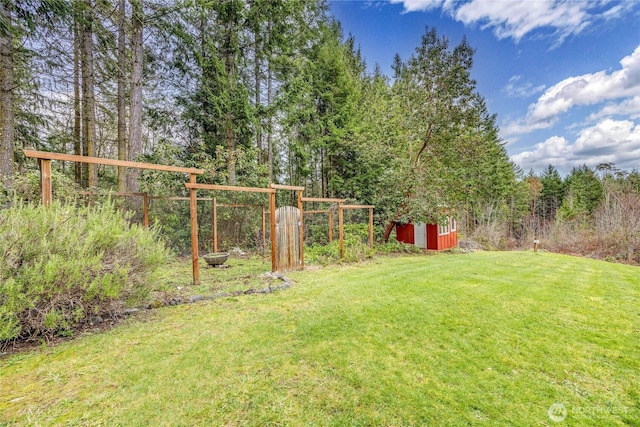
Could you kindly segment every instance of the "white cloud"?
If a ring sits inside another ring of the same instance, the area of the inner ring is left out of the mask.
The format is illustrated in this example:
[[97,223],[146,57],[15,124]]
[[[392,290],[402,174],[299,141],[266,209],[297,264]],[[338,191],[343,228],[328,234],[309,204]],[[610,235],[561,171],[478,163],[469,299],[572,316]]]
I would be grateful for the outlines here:
[[589,24],[592,18],[588,10],[590,3],[586,1],[582,2],[570,2],[551,0],[527,1],[492,1],[474,0],[462,5],[455,13],[455,18],[467,25],[481,23],[484,28],[493,28],[494,34],[500,39],[511,37],[518,42],[522,37],[538,28],[551,28],[557,32],[561,39],[570,34],[576,34]]
[[618,103],[610,103],[606,105],[599,111],[588,116],[587,121],[592,122],[605,117],[609,117],[623,115],[631,119],[635,119],[640,118],[640,95],[639,95],[632,98],[626,99],[622,102]]
[[577,105],[591,105],[610,100],[640,95],[640,46],[638,46],[632,54],[627,56],[620,61],[622,69],[609,73],[604,71],[568,78],[547,89],[534,105],[529,106],[528,116],[532,121],[545,120],[567,111]]
[[402,3],[406,12],[411,12],[428,11],[440,8],[444,8],[445,0],[391,0],[391,3]]
[[613,115],[623,115],[627,118],[636,118],[640,112],[640,92],[640,45],[633,53],[625,57],[620,61],[621,69],[612,72],[602,71],[567,78],[549,88],[539,97],[537,101],[529,106],[525,117],[515,121],[508,122],[502,125],[501,136],[505,138],[514,135],[520,135],[541,129],[549,128],[557,122],[560,115],[577,106],[595,105],[609,101],[623,100],[616,104],[610,104],[590,116],[590,121]]
[[500,127],[500,137],[503,139],[513,139],[517,135],[524,135],[537,130],[550,128],[557,122],[557,118],[551,118],[547,120],[531,121],[525,119],[506,121]]
[[392,3],[402,3],[406,12],[429,11],[440,9],[448,13],[455,19],[467,25],[479,24],[484,29],[492,29],[498,39],[511,38],[517,41],[537,29],[543,28],[552,30],[552,35],[557,38],[557,43],[561,43],[567,36],[579,33],[597,20],[610,20],[620,17],[628,9],[634,7],[632,2],[610,2],[606,0],[586,0],[582,1],[560,0],[538,0],[534,1],[514,0],[495,1],[491,0],[472,0],[465,2],[460,2],[453,0],[391,0]]
[[541,85],[535,86],[529,82],[520,82],[522,76],[518,75],[513,75],[509,80],[506,86],[502,90],[507,96],[515,98],[525,98],[536,94],[537,93],[541,92],[545,89],[545,85]]
[[541,143],[536,144],[532,150],[511,156],[512,160],[526,170],[531,168],[540,170],[550,164],[567,173],[573,167],[585,164],[592,167],[596,166],[601,163],[611,162],[624,169],[640,168],[640,125],[628,120],[619,120],[605,119],[591,127],[583,129],[573,143],[569,143],[566,138],[559,136],[554,136]]

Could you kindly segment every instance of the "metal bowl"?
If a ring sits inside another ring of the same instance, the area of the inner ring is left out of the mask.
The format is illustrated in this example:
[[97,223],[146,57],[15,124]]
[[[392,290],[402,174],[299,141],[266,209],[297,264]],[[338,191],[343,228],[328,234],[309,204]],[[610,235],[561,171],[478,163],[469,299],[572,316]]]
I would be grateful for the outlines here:
[[229,253],[227,252],[220,252],[216,253],[210,253],[203,256],[208,265],[214,266],[221,265],[225,263],[229,257]]

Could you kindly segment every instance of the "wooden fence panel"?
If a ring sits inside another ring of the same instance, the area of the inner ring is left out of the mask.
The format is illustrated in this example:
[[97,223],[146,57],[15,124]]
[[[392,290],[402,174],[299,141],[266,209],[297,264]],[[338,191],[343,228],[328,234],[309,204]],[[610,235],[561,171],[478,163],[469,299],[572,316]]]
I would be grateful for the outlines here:
[[303,268],[302,254],[300,246],[300,210],[292,206],[286,206],[276,209],[276,251],[278,271],[283,272],[297,270]]

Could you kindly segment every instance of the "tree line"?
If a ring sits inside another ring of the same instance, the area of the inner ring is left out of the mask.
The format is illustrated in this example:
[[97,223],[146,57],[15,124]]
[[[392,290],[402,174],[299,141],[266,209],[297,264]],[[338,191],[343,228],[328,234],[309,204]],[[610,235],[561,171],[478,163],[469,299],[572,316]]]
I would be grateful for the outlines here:
[[[455,44],[429,26],[410,58],[394,57],[392,76],[367,66],[353,37],[345,36],[323,0],[178,0],[18,0],[0,2],[0,173],[5,193],[11,192],[31,167],[19,150],[25,148],[198,167],[207,169],[206,182],[263,186],[271,182],[305,186],[309,196],[345,198],[376,206],[376,220],[387,239],[397,222],[438,220],[448,211],[455,211],[467,236],[500,226],[500,239],[525,239],[555,218],[568,197],[564,180],[561,201],[549,176],[525,175],[509,158],[498,135],[495,115],[491,114],[471,75],[474,51],[465,38]],[[181,191],[181,179],[92,166],[64,170],[60,164],[57,172],[84,188],[110,188],[128,192],[143,189],[156,193]]]

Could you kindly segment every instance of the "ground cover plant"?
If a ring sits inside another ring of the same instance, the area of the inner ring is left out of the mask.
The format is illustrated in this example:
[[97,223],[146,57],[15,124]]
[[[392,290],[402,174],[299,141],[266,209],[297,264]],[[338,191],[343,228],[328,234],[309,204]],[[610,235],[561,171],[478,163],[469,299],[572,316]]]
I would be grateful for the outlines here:
[[637,267],[546,253],[521,252],[486,252],[424,256],[380,257],[367,262],[290,273],[295,285],[285,291],[228,298],[149,311],[147,316],[102,334],[89,335],[68,343],[0,358],[0,423],[44,425],[405,425],[562,425],[591,426],[640,424],[640,318],[638,314],[640,285]]
[[0,210],[0,349],[5,341],[13,339],[50,338],[55,335],[69,335],[74,328],[92,316],[113,315],[128,305],[132,306],[143,301],[151,290],[151,274],[155,267],[167,261],[169,254],[155,233],[137,225],[132,225],[116,210],[110,200],[90,207],[81,207],[74,204],[54,203],[51,207],[17,202],[11,208]]

